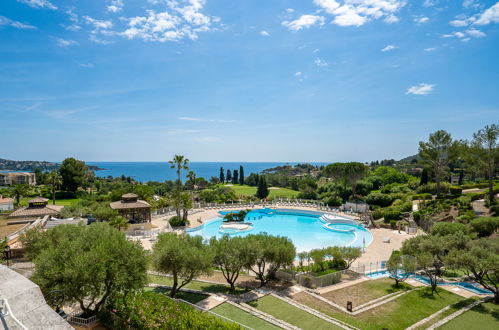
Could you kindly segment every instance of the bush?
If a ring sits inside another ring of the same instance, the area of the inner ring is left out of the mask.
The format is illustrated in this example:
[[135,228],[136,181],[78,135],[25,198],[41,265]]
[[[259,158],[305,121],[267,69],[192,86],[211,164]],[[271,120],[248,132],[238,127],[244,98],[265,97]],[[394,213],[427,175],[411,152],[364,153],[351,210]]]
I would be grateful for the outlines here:
[[491,235],[496,231],[499,226],[499,217],[481,217],[471,221],[471,225],[474,231],[477,232],[479,237],[487,237]]
[[172,227],[185,226],[185,222],[182,221],[182,219],[178,219],[177,216],[174,216],[169,219],[169,223]]
[[373,215],[374,220],[377,220],[383,217],[383,215],[384,211],[381,209],[378,209],[374,210],[372,215]]
[[449,189],[450,194],[455,195],[461,195],[463,189],[460,187],[455,186],[451,186]]
[[432,198],[432,194],[428,193],[420,193],[422,194],[417,194],[412,196],[412,200],[431,200]]
[[390,222],[390,226],[392,229],[396,229],[397,225],[397,221],[395,220],[391,220]]
[[481,189],[489,187],[487,182],[484,183],[472,184],[467,184],[461,185],[461,188],[464,189],[471,189],[476,188]]
[[388,209],[383,213],[384,219],[384,221],[387,223],[392,220],[399,220],[401,216],[401,212],[399,210],[395,209]]
[[490,210],[491,215],[499,216],[499,205],[498,206],[497,204],[492,206],[489,208],[489,212]]
[[377,205],[383,207],[390,206],[393,201],[393,197],[390,195],[378,192],[372,192],[366,197],[366,201],[368,204]]

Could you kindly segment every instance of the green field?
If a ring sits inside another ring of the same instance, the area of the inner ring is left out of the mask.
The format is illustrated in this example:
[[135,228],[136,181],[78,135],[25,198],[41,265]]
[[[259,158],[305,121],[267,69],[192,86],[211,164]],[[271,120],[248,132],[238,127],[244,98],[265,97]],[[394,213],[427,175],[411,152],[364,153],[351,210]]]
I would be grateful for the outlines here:
[[466,312],[440,327],[438,329],[446,330],[463,329],[470,330],[495,329],[499,329],[499,306],[491,302],[487,302],[479,305]]
[[[193,280],[184,287],[193,290],[198,290],[210,293],[229,293],[230,286],[222,284],[215,284],[197,281]],[[149,282],[156,284],[170,286],[173,284],[173,280],[171,277],[152,275],[148,275]],[[240,294],[245,293],[249,291],[249,289],[236,287],[236,291],[235,294]]]
[[[193,304],[195,304],[207,298],[209,296],[207,295],[206,295],[195,293],[181,291],[176,294],[175,298],[184,300]],[[158,288],[147,287],[143,290],[148,291],[155,291],[153,292],[169,295],[170,291],[170,290],[164,288],[156,287]]]
[[350,316],[327,304],[315,298],[303,293],[293,296],[296,300],[315,309],[354,326],[364,329],[378,329],[387,328],[391,330],[404,329],[426,317],[430,316],[445,307],[460,302],[464,298],[439,288],[436,293],[432,295],[430,288],[426,287],[421,289],[416,289],[392,301],[378,307],[354,316]]
[[323,329],[340,329],[340,328],[307,312],[297,308],[281,300],[270,295],[265,296],[249,303],[252,307],[254,307],[279,319],[296,326],[305,329],[312,329],[316,330]]
[[[270,193],[269,194],[269,198],[296,198],[299,193],[298,191],[290,190],[292,189],[274,187],[269,188]],[[246,196],[244,197],[250,196],[254,196],[258,188],[246,185],[229,185],[231,184],[223,186],[233,189],[237,195]]]
[[[77,198],[73,199],[56,199],[56,205],[67,206],[77,203],[81,201],[81,199]],[[26,206],[28,205],[28,201],[32,199],[34,197],[28,197],[30,198],[25,197],[23,199],[22,197],[20,203],[22,206]],[[52,205],[52,200],[50,199],[48,203],[50,204],[48,205]]]
[[254,329],[264,330],[279,329],[279,328],[269,323],[238,308],[228,303],[224,303],[211,310],[213,312],[220,315],[235,321],[246,326],[250,327]]

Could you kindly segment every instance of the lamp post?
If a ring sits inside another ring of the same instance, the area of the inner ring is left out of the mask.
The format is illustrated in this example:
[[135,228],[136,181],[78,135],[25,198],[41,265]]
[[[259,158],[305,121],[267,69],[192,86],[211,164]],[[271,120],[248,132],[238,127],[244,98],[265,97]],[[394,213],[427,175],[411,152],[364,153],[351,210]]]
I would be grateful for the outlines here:
[[3,253],[4,258],[7,262],[7,267],[9,267],[9,260],[11,257],[11,249],[9,245],[7,245],[9,244],[5,245]]

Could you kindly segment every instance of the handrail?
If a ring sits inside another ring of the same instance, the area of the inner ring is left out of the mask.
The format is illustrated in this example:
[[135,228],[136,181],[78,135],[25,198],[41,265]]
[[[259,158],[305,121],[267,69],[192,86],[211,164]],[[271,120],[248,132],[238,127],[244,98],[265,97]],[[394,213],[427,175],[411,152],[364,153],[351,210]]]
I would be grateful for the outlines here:
[[[0,302],[0,317],[2,318],[6,316],[10,316],[22,329],[27,330],[29,329],[21,323],[15,316],[12,311],[8,302],[7,299],[1,299]],[[4,308],[8,309],[7,310],[7,312],[4,311]]]

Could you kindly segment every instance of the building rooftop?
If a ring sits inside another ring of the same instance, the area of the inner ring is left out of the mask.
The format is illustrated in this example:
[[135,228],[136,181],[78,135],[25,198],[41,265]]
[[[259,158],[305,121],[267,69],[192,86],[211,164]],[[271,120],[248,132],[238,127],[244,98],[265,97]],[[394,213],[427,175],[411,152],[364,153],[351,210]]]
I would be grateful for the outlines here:
[[150,208],[151,206],[150,204],[145,201],[141,200],[131,201],[122,201],[124,200],[110,203],[110,207],[113,209],[117,210],[122,209],[129,209],[146,208]]
[[0,204],[9,204],[14,202],[15,201],[11,198],[0,196]]
[[65,206],[53,205],[43,205],[41,206],[33,206],[23,207],[11,213],[8,217],[42,217],[46,215],[57,216],[64,207]]

